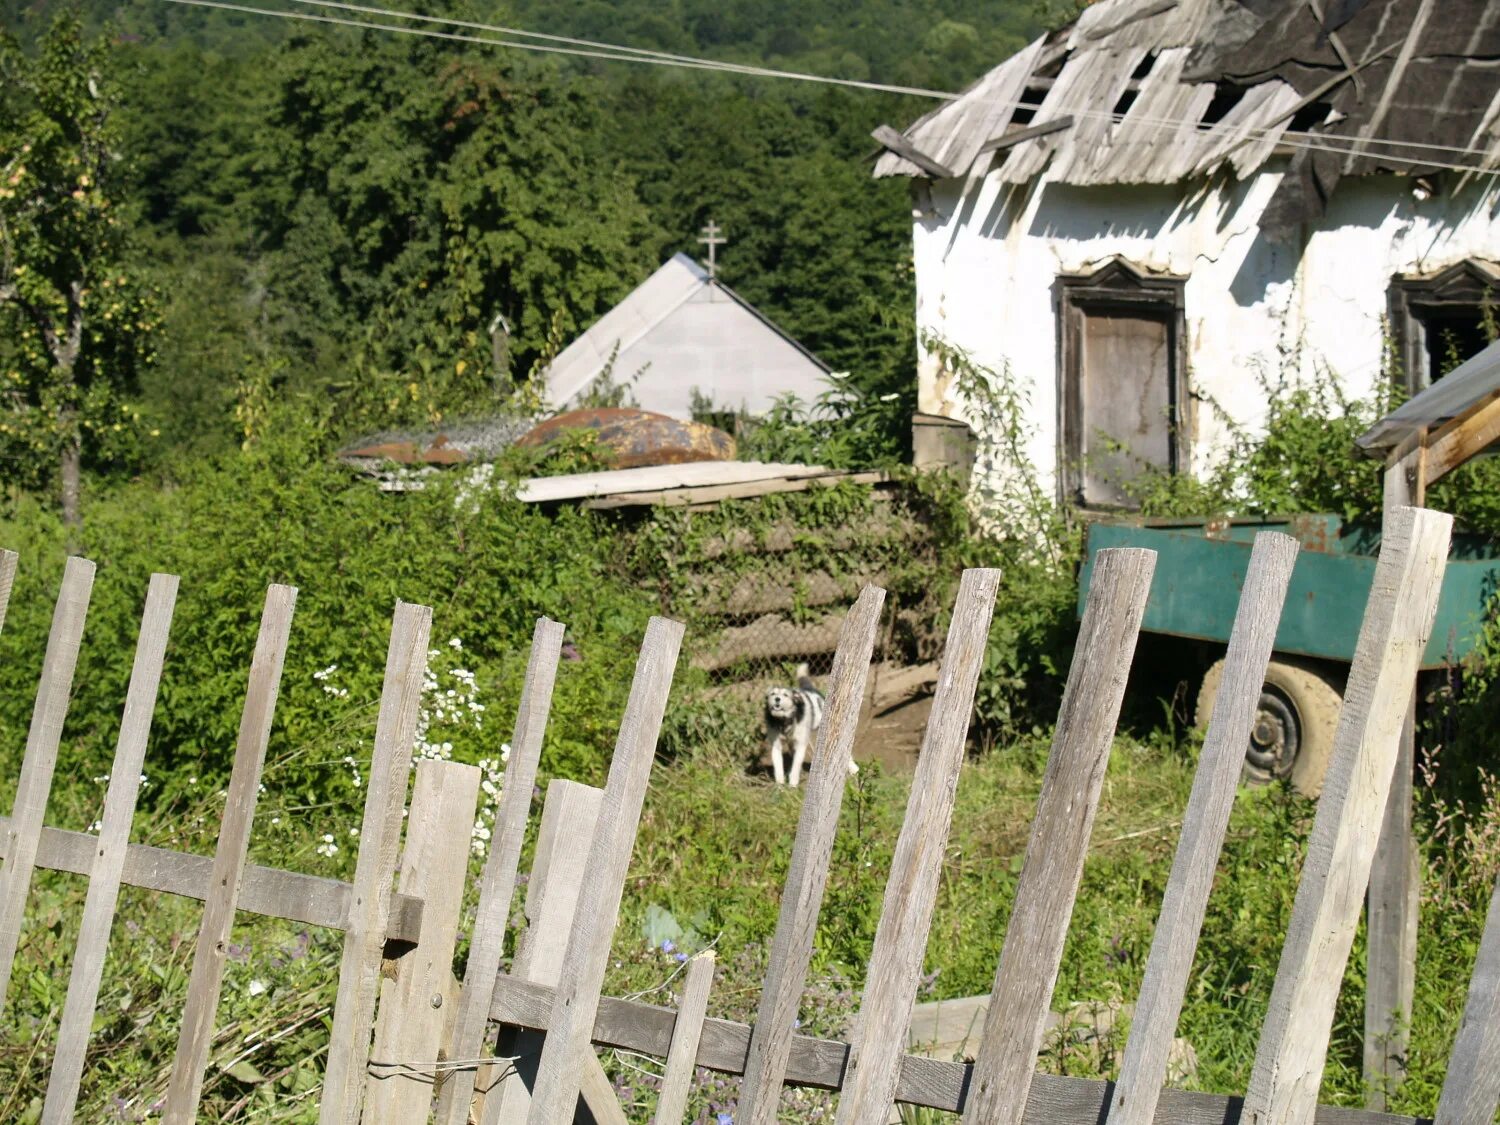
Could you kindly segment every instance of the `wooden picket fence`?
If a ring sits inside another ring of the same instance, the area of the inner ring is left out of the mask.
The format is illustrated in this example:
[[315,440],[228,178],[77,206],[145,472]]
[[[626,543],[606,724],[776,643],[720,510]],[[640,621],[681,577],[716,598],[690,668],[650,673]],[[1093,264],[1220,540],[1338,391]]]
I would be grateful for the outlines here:
[[[908,1037],[999,574],[969,570],[960,584],[933,708],[890,873],[860,1008],[846,1042],[803,1037],[795,1030],[884,593],[866,587],[843,622],[819,749],[809,778],[757,1016],[753,1026],[706,1017],[715,966],[710,952],[687,962],[678,1010],[600,996],[623,889],[683,628],[659,617],[648,626],[605,789],[552,781],[524,903],[527,924],[507,973],[502,956],[562,637],[560,624],[538,621],[462,982],[452,972],[479,776],[473,766],[420,762],[401,848],[401,833],[428,642],[430,610],[402,602],[394,616],[353,884],[247,865],[247,848],[296,593],[273,585],[261,619],[217,852],[212,859],[132,844],[128,838],[178,581],[158,574],[151,582],[99,835],[45,828],[45,811],[92,582],[93,564],[71,558],[61,586],[0,872],[0,1007],[2,1011],[34,868],[84,873],[90,881],[42,1118],[72,1121],[119,887],[128,884],[203,900],[204,910],[163,1120],[195,1120],[235,911],[244,910],[341,930],[345,938],[320,1108],[321,1123],[414,1122],[557,1125],[575,1120],[625,1121],[595,1050],[614,1047],[666,1060],[657,1123],[681,1122],[697,1068],[743,1076],[736,1122],[771,1125],[787,1084],[838,1090],[838,1124],[886,1125],[897,1102],[951,1111],[984,1125],[1198,1123],[1408,1122],[1409,1118],[1317,1106],[1338,989],[1358,921],[1418,658],[1433,620],[1452,521],[1437,513],[1405,507],[1389,522],[1252,1076],[1243,1099],[1163,1088],[1173,1038],[1263,676],[1298,547],[1287,535],[1258,536],[1117,1082],[1034,1073],[1155,558],[1143,549],[1100,553],[976,1057],[961,1063],[908,1055]],[[1435,1120],[1490,1125],[1500,1102],[1500,908],[1491,910]],[[0,626],[17,562],[0,555]]]

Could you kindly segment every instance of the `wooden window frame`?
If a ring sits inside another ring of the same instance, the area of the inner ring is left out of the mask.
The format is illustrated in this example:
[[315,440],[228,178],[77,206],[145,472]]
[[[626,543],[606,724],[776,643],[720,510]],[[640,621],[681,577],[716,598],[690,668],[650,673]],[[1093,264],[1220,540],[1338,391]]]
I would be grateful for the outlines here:
[[1430,276],[1395,275],[1388,289],[1388,316],[1392,347],[1388,377],[1410,395],[1425,389],[1428,360],[1423,313],[1480,306],[1488,299],[1500,315],[1500,264],[1470,258]]
[[1122,259],[1116,259],[1087,274],[1060,274],[1055,285],[1059,339],[1058,385],[1059,493],[1065,503],[1102,510],[1120,510],[1084,500],[1082,468],[1085,443],[1080,389],[1084,319],[1088,314],[1101,312],[1166,314],[1171,341],[1169,473],[1185,472],[1190,463],[1191,403],[1189,395],[1187,335],[1185,309],[1185,277],[1154,275],[1138,270]]

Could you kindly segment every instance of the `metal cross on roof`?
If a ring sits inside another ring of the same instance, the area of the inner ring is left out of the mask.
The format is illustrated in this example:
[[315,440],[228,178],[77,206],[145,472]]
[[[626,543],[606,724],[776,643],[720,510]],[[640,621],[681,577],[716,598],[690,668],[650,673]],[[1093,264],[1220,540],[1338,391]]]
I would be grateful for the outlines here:
[[708,247],[708,273],[711,280],[716,277],[716,248],[726,243],[727,239],[722,236],[722,230],[712,218],[702,230],[704,236],[697,240]]

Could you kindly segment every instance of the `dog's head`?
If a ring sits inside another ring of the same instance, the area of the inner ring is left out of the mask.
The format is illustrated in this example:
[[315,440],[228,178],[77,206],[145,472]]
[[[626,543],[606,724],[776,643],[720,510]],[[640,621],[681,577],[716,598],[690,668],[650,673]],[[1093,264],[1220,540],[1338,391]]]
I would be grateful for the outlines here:
[[796,693],[791,689],[783,687],[773,687],[767,692],[766,703],[766,713],[768,718],[787,723],[795,718],[796,710]]

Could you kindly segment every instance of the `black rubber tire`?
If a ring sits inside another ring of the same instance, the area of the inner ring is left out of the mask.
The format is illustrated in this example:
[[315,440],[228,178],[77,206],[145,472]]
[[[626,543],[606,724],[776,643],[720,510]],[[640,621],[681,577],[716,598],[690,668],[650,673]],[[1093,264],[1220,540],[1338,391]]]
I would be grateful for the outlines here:
[[[1257,786],[1285,778],[1303,795],[1314,799],[1319,795],[1333,750],[1333,739],[1342,704],[1342,677],[1331,676],[1324,667],[1279,657],[1268,664],[1256,725],[1242,772],[1243,781]],[[1223,674],[1224,660],[1213,663],[1204,677],[1195,708],[1195,725],[1206,732]]]

